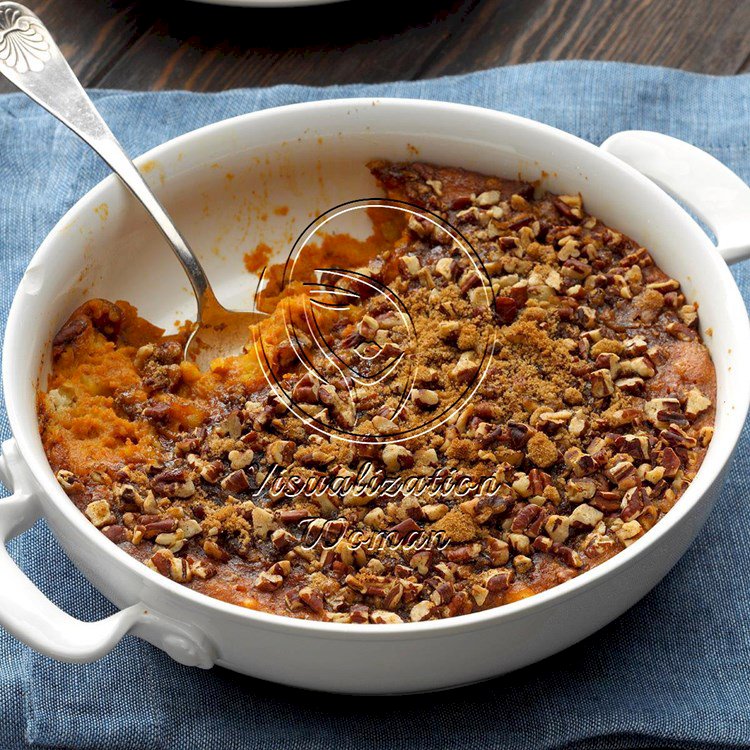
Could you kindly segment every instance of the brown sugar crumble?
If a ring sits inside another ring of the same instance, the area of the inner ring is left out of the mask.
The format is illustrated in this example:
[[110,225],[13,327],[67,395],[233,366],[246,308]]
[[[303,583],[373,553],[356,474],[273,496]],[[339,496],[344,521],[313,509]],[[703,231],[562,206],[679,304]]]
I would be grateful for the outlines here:
[[[392,290],[408,308],[412,328],[363,283],[349,282],[360,298],[343,312],[324,314],[320,331],[334,359],[315,346],[303,311],[310,298],[301,285],[282,290],[279,269],[269,269],[265,305],[273,312],[252,334],[270,356],[265,364],[252,346],[247,353],[214,361],[206,373],[182,359],[180,341],[142,320],[128,303],[91,300],[75,311],[53,341],[53,366],[47,390],[38,395],[41,436],[51,465],[69,498],[108,539],[165,577],[205,594],[246,607],[288,616],[344,623],[417,622],[466,614],[517,601],[582,574],[637,541],[669,511],[696,475],[713,433],[716,393],[715,369],[698,331],[697,306],[687,302],[679,284],[657,268],[647,249],[587,213],[580,195],[535,194],[531,184],[426,164],[373,162],[370,169],[389,197],[423,207],[448,221],[470,242],[484,269],[473,268],[440,229],[415,217],[398,225],[374,214],[374,236],[362,243],[340,235],[318,249],[335,266],[347,259],[353,271]],[[373,377],[393,361],[409,366],[371,388],[354,386],[345,367]],[[249,269],[265,265],[271,250],[263,245],[245,257]],[[301,484],[332,483],[313,493],[274,481],[289,476]],[[419,492],[408,482],[438,478],[438,491]],[[378,480],[365,492],[354,491],[352,481],[365,474]],[[296,333],[299,351],[288,344],[288,320]],[[270,368],[281,392],[268,386],[266,367]],[[470,494],[461,491],[461,481],[474,482]],[[385,544],[354,543],[358,540],[389,540]]]

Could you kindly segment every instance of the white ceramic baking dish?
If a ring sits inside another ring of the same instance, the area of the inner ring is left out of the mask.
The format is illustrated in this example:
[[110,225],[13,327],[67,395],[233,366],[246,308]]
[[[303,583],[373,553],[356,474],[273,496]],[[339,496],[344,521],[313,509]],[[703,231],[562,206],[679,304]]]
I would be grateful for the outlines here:
[[[351,625],[310,622],[251,611],[199,595],[149,570],[110,542],[81,515],[56,482],[42,450],[35,413],[35,389],[45,374],[52,335],[75,307],[92,296],[130,300],[147,318],[167,326],[191,314],[193,305],[183,273],[145,214],[114,177],[103,181],[71,209],[40,247],[20,284],[10,313],[4,349],[5,398],[14,437],[3,445],[2,479],[15,493],[0,502],[0,540],[6,542],[43,516],[71,560],[121,611],[101,622],[80,622],[58,609],[21,573],[0,544],[0,624],[34,649],[60,660],[86,662],[106,654],[128,631],[151,642],[181,663],[206,667],[217,664],[261,678],[313,689],[359,693],[396,693],[443,688],[486,678],[528,665],[584,638],[621,614],[655,585],[687,549],[715,502],[750,403],[750,327],[742,299],[726,264],[750,256],[750,188],[705,152],[666,136],[642,132],[619,133],[599,147],[537,122],[483,109],[428,101],[359,99],[296,105],[256,113],[215,124],[165,144],[140,159],[138,163],[202,258],[223,302],[238,307],[248,302],[254,286],[243,267],[242,254],[261,240],[277,248],[281,257],[310,217],[342,201],[372,196],[377,190],[364,164],[371,158],[418,159],[533,180],[545,173],[544,184],[552,190],[583,193],[589,211],[648,246],[661,268],[681,281],[688,298],[699,301],[704,336],[717,368],[718,404],[716,434],[697,478],[665,519],[632,546],[594,570],[542,594],[493,610],[442,621],[397,625]],[[662,185],[697,212],[716,235],[718,249],[684,209],[645,175]],[[273,210],[288,205],[288,216]]]

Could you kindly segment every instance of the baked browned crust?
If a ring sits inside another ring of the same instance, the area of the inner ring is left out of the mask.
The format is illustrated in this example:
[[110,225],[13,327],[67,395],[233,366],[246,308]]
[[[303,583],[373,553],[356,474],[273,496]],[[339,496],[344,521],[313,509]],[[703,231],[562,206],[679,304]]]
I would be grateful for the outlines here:
[[[397,426],[391,419],[403,384],[398,379],[357,398],[333,376],[324,386],[309,377],[285,345],[273,320],[261,332],[274,355],[272,366],[296,402],[340,430],[357,428],[381,438],[349,443],[324,437],[291,414],[267,386],[252,355],[220,361],[204,375],[181,360],[180,345],[137,317],[130,305],[94,300],[76,311],[54,341],[55,360],[48,392],[38,396],[42,437],[53,469],[73,501],[108,538],[162,574],[212,596],[250,607],[293,616],[355,623],[416,621],[460,615],[517,600],[577,576],[639,539],[674,505],[700,466],[714,427],[715,369],[698,332],[697,310],[636,242],[586,213],[580,196],[540,195],[531,184],[430,165],[374,163],[369,167],[390,196],[422,206],[446,218],[473,244],[494,291],[491,309],[481,279],[433,226],[413,217],[399,239],[370,259],[365,272],[407,301],[416,334],[416,346],[377,297],[366,297],[325,331],[331,347],[346,364],[373,344],[408,353],[417,375]],[[354,475],[368,462],[383,477],[451,475],[495,478],[499,491],[465,498],[449,490],[436,497],[327,495],[313,499],[257,493],[274,464],[303,479]],[[453,417],[430,432],[396,444],[387,435],[419,424],[426,413],[452,401],[477,371],[490,333],[495,346],[492,360],[475,394]],[[442,543],[415,550],[402,543],[375,551],[326,541],[344,531],[389,532],[404,543],[412,533],[432,532]],[[304,545],[306,524],[317,518],[330,521],[317,545]]]

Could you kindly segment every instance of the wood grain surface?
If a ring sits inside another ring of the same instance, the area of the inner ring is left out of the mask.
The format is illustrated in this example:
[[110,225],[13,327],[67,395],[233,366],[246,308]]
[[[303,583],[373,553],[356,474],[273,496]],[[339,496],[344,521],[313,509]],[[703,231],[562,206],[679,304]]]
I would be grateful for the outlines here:
[[[29,5],[49,25],[85,86],[146,90],[173,89],[211,91],[244,86],[268,86],[280,83],[323,84],[422,78],[540,60],[577,59],[618,60],[675,67],[713,74],[732,74],[750,69],[750,1],[740,0],[382,0],[376,4],[358,0],[318,7],[275,9],[229,8],[180,0],[27,0]],[[2,81],[0,92],[13,89]]]

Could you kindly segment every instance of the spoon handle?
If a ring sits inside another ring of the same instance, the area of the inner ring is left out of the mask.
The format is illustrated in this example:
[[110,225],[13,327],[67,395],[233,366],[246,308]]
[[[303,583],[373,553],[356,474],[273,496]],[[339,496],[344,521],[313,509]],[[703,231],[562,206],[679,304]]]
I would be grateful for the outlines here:
[[24,6],[14,2],[0,2],[0,72],[22,91],[69,128],[96,151],[118,176],[149,213],[172,247],[189,278],[197,297],[200,317],[202,304],[207,295],[212,295],[207,277],[200,263],[191,249],[97,110],[73,72],[47,29],[36,15]]

